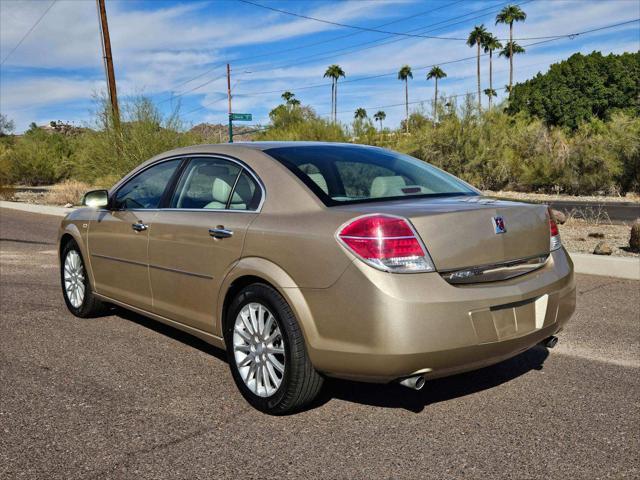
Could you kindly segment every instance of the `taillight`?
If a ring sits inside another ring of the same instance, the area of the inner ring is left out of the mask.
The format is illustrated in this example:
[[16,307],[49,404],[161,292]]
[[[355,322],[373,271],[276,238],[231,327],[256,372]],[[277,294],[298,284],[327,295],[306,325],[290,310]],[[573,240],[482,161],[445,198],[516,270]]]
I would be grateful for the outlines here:
[[388,215],[374,214],[356,218],[343,226],[337,233],[338,239],[352,252],[368,264],[381,270],[398,273],[417,272],[427,272],[435,270],[432,260],[410,223],[404,218]]
[[560,236],[559,229],[553,217],[551,209],[549,207],[548,211],[548,215],[550,231],[550,251],[558,250],[562,245]]

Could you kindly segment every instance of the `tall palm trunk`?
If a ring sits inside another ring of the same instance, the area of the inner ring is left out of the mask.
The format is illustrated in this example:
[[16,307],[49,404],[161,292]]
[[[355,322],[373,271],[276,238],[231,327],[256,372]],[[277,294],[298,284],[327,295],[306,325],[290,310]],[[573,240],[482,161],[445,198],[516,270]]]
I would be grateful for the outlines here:
[[477,86],[478,100],[478,104],[479,112],[482,110],[481,93],[480,68],[480,49],[481,45],[480,40],[478,37],[477,44]]
[[380,127],[380,131],[381,133],[383,129],[382,122],[382,118],[379,119]]
[[510,41],[509,45],[510,53],[509,59],[510,63],[510,67],[509,88],[509,93],[511,93],[513,82],[513,22],[511,22],[510,25]]
[[405,78],[405,108],[406,128],[406,132],[409,133],[409,121],[408,100],[408,78]]
[[[489,71],[489,88],[491,92],[493,92],[492,83],[492,54],[493,50],[489,50],[489,66],[490,64]],[[489,97],[489,110],[493,109],[492,108],[492,94],[490,94]]]
[[438,89],[438,78],[436,75],[435,80],[435,86],[434,105],[434,113],[433,115],[435,120],[437,121],[437,109]]
[[337,101],[338,97],[338,78],[336,78],[335,82],[334,101],[334,123],[337,123],[337,113],[338,105]]
[[334,103],[335,91],[335,82],[332,78],[331,97],[331,119],[333,122],[334,114],[334,107],[335,101]]

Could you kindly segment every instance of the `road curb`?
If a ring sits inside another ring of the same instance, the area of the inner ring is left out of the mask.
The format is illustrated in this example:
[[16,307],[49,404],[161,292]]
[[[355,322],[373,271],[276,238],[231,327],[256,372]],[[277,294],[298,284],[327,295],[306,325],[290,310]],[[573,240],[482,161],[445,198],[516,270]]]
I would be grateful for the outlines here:
[[33,204],[20,202],[0,201],[0,208],[4,208],[23,211],[25,212],[49,215],[64,217],[65,216],[76,209],[77,207],[66,208],[66,207],[53,206]]
[[569,253],[574,265],[574,269],[575,273],[605,276],[625,279],[640,280],[640,258],[604,256],[600,256],[591,254],[577,253]]

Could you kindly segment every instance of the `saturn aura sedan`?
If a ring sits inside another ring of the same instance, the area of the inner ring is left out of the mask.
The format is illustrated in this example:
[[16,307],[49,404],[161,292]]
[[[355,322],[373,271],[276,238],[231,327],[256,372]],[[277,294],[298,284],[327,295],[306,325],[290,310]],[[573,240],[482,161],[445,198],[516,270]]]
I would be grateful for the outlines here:
[[561,243],[557,227],[546,206],[490,199],[468,184],[420,160],[385,149],[351,144],[275,142],[195,146],[162,153],[139,166],[110,189],[87,192],[82,207],[63,219],[59,233],[62,293],[69,310],[78,317],[93,317],[107,305],[118,305],[189,333],[227,351],[232,376],[246,401],[266,413],[281,414],[300,409],[316,397],[326,376],[377,383],[397,382],[419,390],[426,380],[488,366],[514,356],[540,343],[551,347],[575,308],[575,287],[572,263]]

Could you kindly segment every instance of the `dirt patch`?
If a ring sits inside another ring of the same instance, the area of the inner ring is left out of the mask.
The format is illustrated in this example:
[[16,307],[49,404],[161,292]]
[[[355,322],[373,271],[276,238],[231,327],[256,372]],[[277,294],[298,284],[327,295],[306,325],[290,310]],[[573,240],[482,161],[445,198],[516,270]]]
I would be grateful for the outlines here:
[[582,253],[593,253],[597,244],[603,241],[607,242],[611,246],[613,256],[640,257],[640,253],[631,251],[629,247],[629,241],[631,229],[631,225],[609,224],[598,224],[579,218],[569,218],[565,224],[559,226],[562,242],[569,252]]

